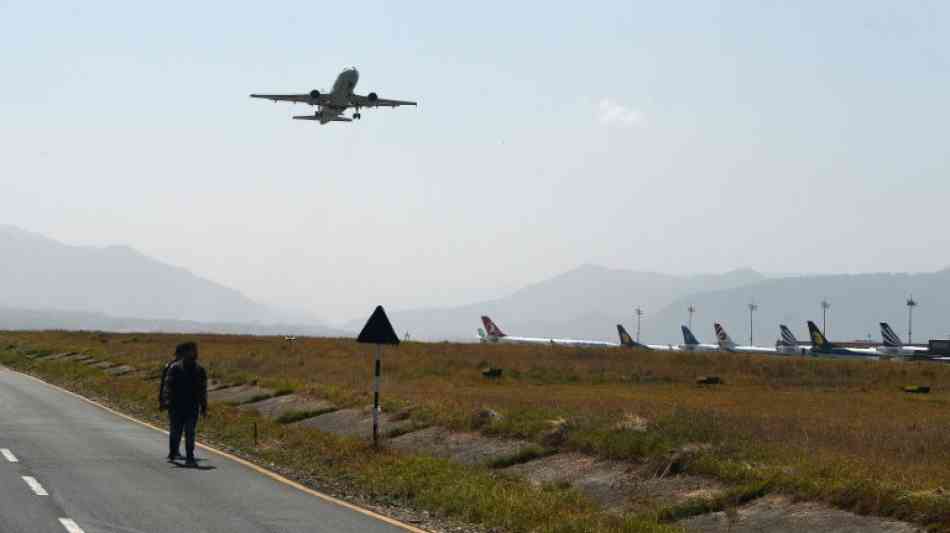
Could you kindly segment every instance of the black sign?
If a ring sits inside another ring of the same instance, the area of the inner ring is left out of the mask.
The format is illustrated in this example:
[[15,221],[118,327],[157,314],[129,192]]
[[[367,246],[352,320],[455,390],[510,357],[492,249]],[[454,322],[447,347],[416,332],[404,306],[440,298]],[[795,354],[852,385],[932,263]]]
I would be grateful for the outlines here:
[[357,341],[361,343],[382,344],[399,345],[400,341],[393,328],[382,306],[377,307],[358,336]]

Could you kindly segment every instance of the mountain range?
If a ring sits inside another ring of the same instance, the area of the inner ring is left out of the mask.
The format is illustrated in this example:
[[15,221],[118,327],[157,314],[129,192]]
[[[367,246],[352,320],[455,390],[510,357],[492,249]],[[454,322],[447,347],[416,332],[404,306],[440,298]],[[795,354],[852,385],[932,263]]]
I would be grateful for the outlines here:
[[[785,323],[804,341],[806,336],[805,320],[822,321],[821,300],[830,301],[828,336],[833,340],[879,339],[878,322],[887,320],[907,341],[905,299],[912,294],[920,304],[914,315],[914,342],[945,337],[950,330],[950,269],[919,274],[887,273],[837,275],[769,276],[746,268],[725,273],[683,276],[584,265],[546,280],[525,286],[505,297],[461,306],[400,310],[397,302],[384,302],[396,330],[418,340],[474,340],[480,316],[488,314],[507,332],[514,335],[565,337],[617,341],[615,325],[623,322],[633,335],[636,331],[635,307],[642,307],[641,340],[653,343],[680,343],[680,325],[688,322],[687,308],[694,306],[693,330],[702,341],[713,342],[712,323],[719,320],[737,341],[748,342],[750,317],[748,303],[759,305],[752,318],[754,344],[771,345],[777,337],[779,323]],[[0,329],[25,329],[48,328],[343,336],[356,334],[366,318],[348,322],[343,329],[334,329],[309,318],[288,320],[289,313],[257,303],[238,291],[146,256],[127,246],[92,247],[67,245],[15,227],[0,226]]]
[[[527,286],[504,298],[449,308],[433,308],[390,312],[394,326],[418,339],[474,339],[476,328],[481,326],[479,316],[489,314],[507,333],[532,336],[557,336],[604,340],[616,340],[615,323],[630,320],[636,306],[655,311],[666,307],[678,298],[704,290],[727,289],[759,282],[766,278],[753,270],[739,270],[717,275],[677,276],[652,272],[641,272],[590,265],[584,265],[552,278]],[[346,325],[352,329],[358,328],[357,321]]]
[[905,299],[912,294],[920,304],[914,313],[914,342],[946,337],[950,329],[950,269],[932,273],[906,274],[888,273],[770,277],[746,268],[718,275],[679,276],[614,269],[585,265],[540,283],[533,284],[500,299],[455,307],[390,312],[394,326],[418,339],[473,339],[481,315],[488,314],[507,334],[617,341],[615,325],[622,322],[633,335],[636,331],[635,307],[642,307],[641,340],[654,343],[682,343],[680,325],[689,322],[688,307],[694,307],[693,330],[701,341],[714,342],[713,321],[720,321],[736,341],[749,341],[749,302],[758,306],[753,315],[753,343],[760,345],[773,345],[778,336],[778,324],[786,323],[801,340],[807,340],[807,319],[822,324],[821,300],[827,299],[832,305],[828,313],[828,333],[832,340],[880,340],[878,322],[887,321],[907,340]]
[[124,330],[131,329],[144,330],[266,333],[274,331],[331,335],[344,333],[311,321],[295,320],[308,325],[298,326],[286,325],[289,314],[255,302],[236,290],[200,277],[184,269],[150,258],[127,246],[90,247],[68,245],[13,226],[0,225],[0,328],[70,328]]

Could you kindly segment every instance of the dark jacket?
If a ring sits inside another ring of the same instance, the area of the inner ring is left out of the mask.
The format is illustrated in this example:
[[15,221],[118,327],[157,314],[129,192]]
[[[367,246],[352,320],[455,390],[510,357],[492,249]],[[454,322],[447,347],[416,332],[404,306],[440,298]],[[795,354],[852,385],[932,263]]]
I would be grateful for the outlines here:
[[168,369],[163,396],[167,401],[171,411],[186,412],[198,410],[204,414],[207,410],[207,375],[205,369],[196,363],[183,360],[172,363]]

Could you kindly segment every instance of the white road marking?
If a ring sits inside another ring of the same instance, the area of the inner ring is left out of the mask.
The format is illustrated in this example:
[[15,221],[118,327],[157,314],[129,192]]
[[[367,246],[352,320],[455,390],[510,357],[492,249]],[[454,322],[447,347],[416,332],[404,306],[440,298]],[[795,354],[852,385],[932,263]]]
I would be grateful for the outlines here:
[[41,496],[48,496],[48,493],[38,481],[34,478],[30,476],[22,476],[22,478],[36,495]]
[[72,519],[64,518],[59,518],[59,521],[63,526],[69,533],[85,533]]
[[12,463],[17,463],[18,461],[17,457],[8,449],[0,449],[0,454],[2,454],[5,459]]

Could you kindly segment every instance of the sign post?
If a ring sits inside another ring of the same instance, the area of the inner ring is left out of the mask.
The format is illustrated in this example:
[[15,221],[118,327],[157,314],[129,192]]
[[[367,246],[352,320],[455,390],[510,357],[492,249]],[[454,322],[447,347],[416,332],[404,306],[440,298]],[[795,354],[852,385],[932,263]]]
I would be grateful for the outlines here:
[[376,344],[374,369],[373,402],[373,443],[374,447],[378,446],[379,424],[379,401],[381,370],[382,344],[398,345],[400,342],[382,306],[378,306],[369,319],[357,338],[357,342],[363,343]]

